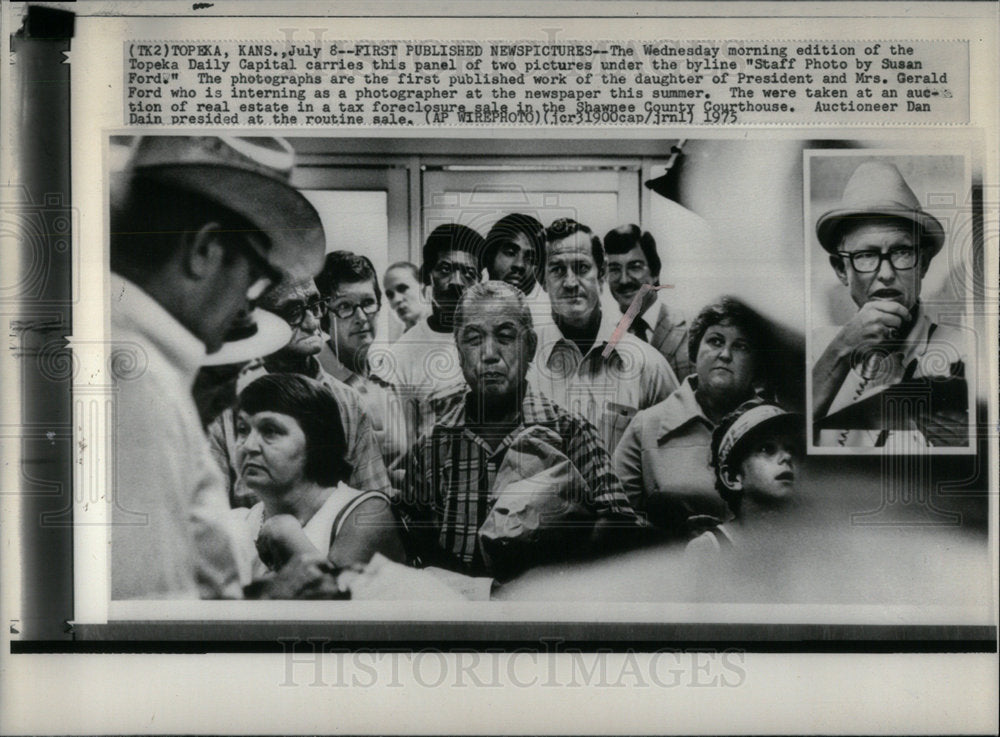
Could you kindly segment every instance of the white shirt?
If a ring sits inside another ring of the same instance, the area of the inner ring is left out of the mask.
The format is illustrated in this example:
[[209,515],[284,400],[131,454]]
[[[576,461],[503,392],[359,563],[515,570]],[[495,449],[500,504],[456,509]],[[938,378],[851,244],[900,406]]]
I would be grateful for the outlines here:
[[224,482],[211,458],[191,390],[195,375],[205,355],[204,345],[140,287],[116,274],[111,276],[112,363],[116,388],[113,457],[111,552],[112,599],[240,596],[234,543]]
[[623,335],[607,359],[601,356],[620,316],[604,311],[595,342],[584,357],[574,342],[566,339],[555,324],[543,326],[538,332],[538,347],[527,380],[543,394],[567,410],[578,413],[596,426],[608,452],[613,453],[627,425],[636,412],[666,399],[679,385],[675,375],[664,357],[648,344],[629,334]]

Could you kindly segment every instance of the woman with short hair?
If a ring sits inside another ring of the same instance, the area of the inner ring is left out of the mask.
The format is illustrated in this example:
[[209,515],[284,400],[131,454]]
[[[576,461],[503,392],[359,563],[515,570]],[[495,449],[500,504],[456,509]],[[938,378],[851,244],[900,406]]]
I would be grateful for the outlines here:
[[236,462],[246,485],[262,499],[253,508],[232,510],[246,523],[244,583],[266,575],[269,569],[276,569],[296,554],[314,550],[325,554],[331,563],[338,568],[367,563],[376,551],[393,560],[403,560],[404,553],[387,497],[382,492],[354,490],[345,483],[352,470],[344,457],[345,441],[337,401],[322,384],[299,374],[268,374],[251,383],[239,394],[236,425]]
[[678,536],[686,533],[688,516],[709,515],[725,520],[727,513],[725,504],[715,490],[715,475],[711,463],[710,445],[713,431],[722,418],[745,401],[767,390],[762,358],[769,345],[769,331],[763,320],[753,311],[734,298],[724,297],[702,309],[692,325],[689,338],[689,356],[695,369],[667,399],[635,415],[615,452],[615,467],[633,507],[646,513],[652,523]]

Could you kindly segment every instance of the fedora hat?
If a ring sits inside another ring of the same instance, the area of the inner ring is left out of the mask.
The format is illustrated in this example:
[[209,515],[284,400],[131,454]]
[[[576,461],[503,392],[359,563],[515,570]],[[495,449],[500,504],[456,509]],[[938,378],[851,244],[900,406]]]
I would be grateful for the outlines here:
[[292,330],[284,319],[266,310],[258,308],[250,312],[241,313],[225,337],[225,341],[219,350],[205,356],[201,363],[204,366],[218,366],[245,362],[272,354],[286,346],[292,337]]
[[[322,268],[325,251],[325,236],[320,218],[314,207],[290,182],[294,161],[294,152],[287,140],[270,137],[182,136],[143,136],[134,140],[126,165],[112,186],[112,206],[121,208],[128,199],[132,181],[136,178],[144,178],[202,196],[224,207],[259,228],[271,244],[268,252],[263,255],[271,265],[298,278],[312,277]],[[138,207],[156,207],[155,203],[129,203]]]
[[843,225],[874,217],[891,217],[905,219],[919,226],[922,232],[920,242],[921,247],[932,258],[940,251],[944,242],[944,231],[940,221],[922,209],[916,196],[908,185],[895,165],[880,161],[869,161],[859,165],[852,174],[845,187],[839,207],[826,212],[816,222],[816,231],[819,242],[826,251],[836,254]]

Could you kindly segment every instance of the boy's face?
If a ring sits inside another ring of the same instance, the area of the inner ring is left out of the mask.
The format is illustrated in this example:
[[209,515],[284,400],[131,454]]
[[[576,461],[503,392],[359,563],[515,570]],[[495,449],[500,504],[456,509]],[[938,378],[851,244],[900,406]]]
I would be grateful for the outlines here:
[[794,495],[799,459],[799,442],[789,433],[769,436],[755,442],[741,463],[740,470],[736,475],[736,481],[745,494],[763,502],[778,503],[789,499]]

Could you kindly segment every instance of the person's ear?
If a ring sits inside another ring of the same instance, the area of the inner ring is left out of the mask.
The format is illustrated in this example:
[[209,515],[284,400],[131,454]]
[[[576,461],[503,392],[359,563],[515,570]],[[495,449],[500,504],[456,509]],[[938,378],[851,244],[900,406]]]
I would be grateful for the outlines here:
[[743,491],[743,475],[742,471],[737,471],[728,475],[729,488],[735,491]]
[[931,259],[930,252],[922,249],[920,252],[920,278],[923,279],[928,271]]
[[846,271],[845,259],[843,257],[836,255],[830,255],[829,260],[830,264],[834,270],[840,282],[845,286],[849,286],[848,277]]
[[211,222],[204,225],[196,232],[185,234],[184,263],[185,271],[191,276],[199,280],[207,278],[216,272],[224,258],[224,248],[219,238],[219,223]]

